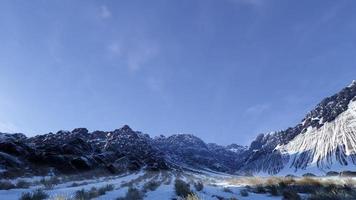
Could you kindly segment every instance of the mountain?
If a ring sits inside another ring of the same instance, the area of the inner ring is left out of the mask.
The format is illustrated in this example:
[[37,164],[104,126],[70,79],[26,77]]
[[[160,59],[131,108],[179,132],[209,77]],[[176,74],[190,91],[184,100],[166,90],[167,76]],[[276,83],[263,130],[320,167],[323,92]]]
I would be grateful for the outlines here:
[[163,154],[154,146],[153,141],[149,136],[132,130],[129,126],[125,125],[124,127],[110,132],[96,131],[89,133],[87,129],[83,128],[74,129],[73,131],[60,131],[54,134],[50,133],[28,138],[22,134],[12,134],[0,133],[0,172],[4,176],[8,176],[26,174],[41,174],[50,172],[63,173],[74,173],[92,170],[101,170],[113,173],[117,173],[129,170],[147,169],[149,170],[168,169],[168,166],[164,159]]
[[36,175],[50,173],[75,173],[93,170],[109,173],[119,173],[134,170],[165,170],[170,169],[218,171],[233,174],[266,174],[273,175],[313,173],[318,174],[324,174],[330,171],[353,171],[356,167],[356,82],[354,81],[335,95],[326,98],[319,103],[313,110],[309,112],[301,122],[295,126],[282,131],[258,135],[248,148],[235,144],[224,146],[213,143],[205,143],[202,139],[190,134],[176,134],[167,137],[163,135],[153,138],[146,134],[133,130],[127,125],[113,131],[98,131],[90,132],[84,128],[78,128],[71,131],[60,131],[32,137],[27,137],[23,134],[19,133],[14,134],[0,133],[0,176],[11,177],[26,174]]
[[179,134],[168,137],[161,136],[153,139],[148,135],[138,131],[134,131],[127,125],[113,131],[95,131],[90,133],[86,128],[78,128],[71,131],[59,131],[56,133],[50,133],[27,138],[24,134],[14,134],[0,133],[0,175],[6,177],[20,176],[26,174],[38,175],[50,173],[59,173],[63,174],[83,172],[92,170],[101,171],[104,173],[119,173],[127,171],[145,169],[145,170],[186,169],[202,169],[233,173],[236,172],[239,161],[239,154],[245,148],[235,144],[227,147],[211,144],[207,144],[199,138],[188,134]]
[[243,153],[243,166],[239,169],[240,173],[261,174],[280,174],[313,172],[319,174],[324,174],[329,171],[355,170],[356,166],[356,101],[356,83],[354,80],[351,85],[343,89],[338,93],[321,101],[314,109],[307,114],[300,124],[286,130],[264,135],[265,134],[259,134],[252,143],[247,151]]
[[188,134],[177,134],[168,137],[162,136],[155,138],[156,146],[163,152],[167,155],[169,161],[177,166],[188,168],[201,169],[206,169],[223,172],[231,173],[235,173],[238,167],[241,162],[239,157],[240,153],[247,149],[245,147],[234,144],[227,146],[222,146],[212,143],[207,144],[202,140],[194,135]]

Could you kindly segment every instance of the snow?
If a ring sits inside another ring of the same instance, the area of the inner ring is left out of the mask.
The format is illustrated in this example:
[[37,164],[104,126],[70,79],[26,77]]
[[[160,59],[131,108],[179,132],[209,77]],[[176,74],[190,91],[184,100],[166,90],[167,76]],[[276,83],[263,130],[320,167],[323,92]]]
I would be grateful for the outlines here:
[[[309,172],[323,175],[328,171],[334,171],[355,170],[355,166],[351,157],[356,155],[356,101],[351,101],[348,106],[347,110],[339,115],[333,122],[326,122],[320,129],[309,127],[304,134],[300,134],[293,139],[288,144],[276,147],[285,157],[289,157],[289,162],[285,164],[285,168],[278,174],[292,173],[290,174],[301,173],[305,173]],[[296,171],[294,170],[297,165],[303,165]],[[340,162],[345,157],[346,163]]]
[[[83,189],[88,190],[93,187],[99,188],[108,184],[113,184],[116,188],[112,191],[106,192],[106,194],[96,198],[96,200],[107,200],[114,199],[125,196],[129,186],[122,186],[122,184],[130,181],[134,181],[134,188],[142,189],[145,183],[152,180],[162,181],[162,184],[155,190],[146,192],[144,198],[146,200],[169,200],[176,197],[174,189],[174,180],[178,177],[188,182],[200,180],[204,182],[204,187],[202,191],[196,191],[193,185],[191,183],[191,188],[201,199],[208,200],[214,200],[218,199],[214,195],[221,197],[228,198],[235,197],[239,199],[263,200],[267,199],[268,200],[280,199],[280,197],[273,197],[266,194],[255,194],[250,192],[248,197],[244,197],[240,196],[240,190],[244,188],[244,184],[232,184],[228,182],[228,178],[233,178],[233,176],[228,176],[221,174],[215,174],[211,172],[205,173],[179,172],[166,172],[165,176],[162,173],[154,175],[148,175],[142,171],[134,174],[129,174],[122,176],[118,176],[78,181],[72,181],[62,184],[56,185],[52,190],[45,190],[50,196],[49,200],[59,196],[69,197],[73,197],[76,191]],[[28,189],[22,189],[0,190],[0,199],[13,200],[17,200],[23,192],[28,192],[40,187],[42,186],[35,186]],[[86,182],[88,184],[75,187],[70,187],[74,182],[78,183],[82,183]],[[171,176],[170,182],[163,182],[168,175]],[[228,187],[231,192],[224,191],[224,187]],[[35,177],[34,179],[39,179]]]
[[[68,196],[69,197],[73,196],[76,191],[83,189],[88,190],[94,187],[98,187],[96,188],[102,187],[108,184],[112,184],[116,187],[121,185],[121,184],[136,178],[143,175],[145,173],[141,171],[140,172],[123,176],[112,177],[109,179],[102,178],[96,179],[91,179],[79,181],[72,181],[62,184],[56,185],[53,189],[44,191],[49,194],[50,198],[52,198],[58,195]],[[33,190],[42,187],[38,186],[34,186],[27,189],[18,189],[4,190],[0,190],[0,199],[12,200],[16,200],[20,197],[23,192],[29,192]],[[116,190],[107,193],[108,196],[115,194],[115,198],[119,197],[116,195],[125,194],[127,191],[120,191],[120,189],[115,188]],[[25,180],[33,182],[40,179],[37,177],[33,177],[33,179],[26,178],[26,179],[22,178],[20,180]],[[82,183],[86,182],[89,184],[82,185],[75,187],[69,187],[74,183]],[[15,179],[10,182],[16,182],[20,179]]]
[[145,199],[149,200],[166,199],[171,199],[175,196],[174,192],[174,188],[173,184],[168,184],[170,185],[162,185],[154,191],[152,191],[148,192],[146,196],[145,195]]
[[356,80],[351,81],[353,82],[348,86],[350,88],[354,86],[355,84],[356,86]]

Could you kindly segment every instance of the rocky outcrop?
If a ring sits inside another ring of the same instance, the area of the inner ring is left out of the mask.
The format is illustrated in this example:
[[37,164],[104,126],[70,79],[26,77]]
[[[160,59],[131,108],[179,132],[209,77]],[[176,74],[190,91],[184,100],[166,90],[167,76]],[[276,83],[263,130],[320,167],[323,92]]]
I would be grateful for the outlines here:
[[38,169],[46,169],[60,173],[74,173],[96,169],[108,170],[109,172],[116,173],[132,170],[136,170],[144,168],[150,170],[168,169],[168,165],[165,161],[162,153],[154,146],[151,138],[139,132],[134,131],[127,125],[119,129],[110,132],[96,131],[90,133],[86,128],[78,128],[71,131],[60,131],[54,134],[50,133],[28,138],[22,134],[8,134],[0,133],[0,165],[1,173],[12,173],[15,171],[21,171],[21,173],[30,173],[34,174],[39,173]]
[[301,123],[292,128],[267,134],[259,134],[251,144],[248,150],[243,153],[244,163],[239,169],[240,173],[261,173],[276,174],[282,171],[290,170],[291,173],[301,170],[305,170],[310,167],[314,167],[323,171],[331,168],[334,166],[345,167],[350,164],[354,165],[356,146],[353,141],[356,136],[356,123],[354,123],[356,116],[354,102],[356,94],[356,83],[354,80],[351,85],[343,89],[338,93],[321,101],[313,110],[308,113]]

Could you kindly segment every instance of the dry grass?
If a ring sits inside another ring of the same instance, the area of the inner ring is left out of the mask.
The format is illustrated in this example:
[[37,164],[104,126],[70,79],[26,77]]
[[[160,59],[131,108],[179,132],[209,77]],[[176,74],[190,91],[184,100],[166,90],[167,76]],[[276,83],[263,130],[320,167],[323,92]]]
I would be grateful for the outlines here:
[[175,180],[175,184],[174,186],[175,192],[178,197],[182,197],[185,198],[190,194],[192,194],[192,191],[190,189],[190,184],[185,182],[185,181],[178,179]]
[[131,187],[130,187],[127,192],[125,197],[120,197],[116,199],[119,200],[143,200],[143,196],[144,196],[142,192],[139,190],[135,188]]
[[184,199],[187,200],[201,200],[201,198],[196,194],[190,194]]
[[265,178],[261,177],[233,178],[228,180],[228,184],[233,185],[246,186],[246,191],[256,193],[269,193],[274,196],[284,196],[285,199],[300,199],[298,193],[308,194],[312,200],[317,200],[321,199],[330,200],[356,199],[356,180],[351,178],[325,178],[306,176],[304,177],[267,177]]

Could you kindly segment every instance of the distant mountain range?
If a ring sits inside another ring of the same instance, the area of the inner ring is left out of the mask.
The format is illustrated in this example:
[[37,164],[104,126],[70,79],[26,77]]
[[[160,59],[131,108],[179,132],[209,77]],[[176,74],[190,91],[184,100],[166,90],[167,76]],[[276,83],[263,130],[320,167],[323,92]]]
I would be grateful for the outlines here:
[[119,129],[112,131],[98,131],[90,132],[84,128],[78,128],[71,131],[60,131],[56,133],[50,133],[33,137],[27,137],[23,134],[19,133],[14,134],[0,133],[0,177],[10,177],[24,175],[37,175],[49,173],[75,173],[92,170],[100,170],[111,173],[118,173],[130,170],[144,169],[149,170],[174,169],[191,170],[208,170],[236,174],[264,174],[268,175],[281,174],[300,174],[307,173],[324,174],[330,171],[337,171],[356,170],[356,84],[354,80],[351,85],[343,89],[338,93],[323,100],[296,126],[285,130],[267,134],[261,134],[247,147],[234,144],[223,146],[212,143],[206,143],[196,136],[188,134],[178,134],[167,137],[163,136],[152,138],[148,135],[137,131],[133,131],[130,127],[126,125]]

